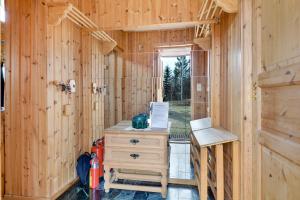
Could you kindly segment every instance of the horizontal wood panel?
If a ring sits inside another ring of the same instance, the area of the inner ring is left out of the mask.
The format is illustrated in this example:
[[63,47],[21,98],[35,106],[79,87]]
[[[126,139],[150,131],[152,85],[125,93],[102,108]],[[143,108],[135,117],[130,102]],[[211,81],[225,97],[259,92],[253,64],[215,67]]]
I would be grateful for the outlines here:
[[198,1],[190,0],[183,1],[165,0],[148,1],[148,0],[103,0],[99,1],[96,1],[95,5],[96,9],[95,9],[98,16],[98,22],[100,26],[106,29],[134,29],[138,27],[142,27],[146,25],[161,24],[169,23],[182,22],[196,21],[198,12],[202,4],[203,0]]
[[262,188],[262,199],[267,200],[271,199],[278,200],[293,200],[300,199],[300,192],[299,188],[300,182],[300,166],[293,163],[283,157],[272,151],[267,148],[263,147],[262,150],[262,158],[261,165],[262,175],[261,179],[262,183],[261,182]]
[[268,131],[261,130],[260,132],[259,130],[260,136],[259,140],[262,145],[276,152],[292,162],[296,163],[296,164],[300,165],[300,155],[295,152],[300,152],[300,141],[295,141],[291,140],[291,138],[285,135],[279,133]]
[[263,88],[266,87],[273,87],[284,86],[300,84],[300,61],[296,61],[295,63],[289,63],[288,61],[283,63],[279,63],[274,70],[269,71],[259,74],[258,81],[258,86]]
[[[195,131],[208,128],[211,128],[211,118],[208,117],[208,118],[199,119],[190,121],[190,124],[192,131]],[[191,136],[192,138],[192,133]]]
[[299,25],[300,27],[300,22],[298,19],[300,15],[299,11],[300,3],[299,1],[281,1],[263,0],[261,4],[261,12],[262,50],[262,66],[265,71],[270,71],[269,67],[290,58],[296,57],[300,55],[300,42],[298,39],[300,32]]
[[116,146],[127,147],[136,147],[153,148],[157,148],[162,149],[167,147],[167,142],[164,138],[166,137],[162,136],[152,136],[132,135],[128,135],[124,136],[117,134],[119,135],[112,135],[106,134],[105,137],[105,145],[108,147]]
[[[128,162],[132,164],[137,163],[141,163],[148,164],[146,163],[153,164],[166,164],[167,162],[167,156],[166,151],[157,151],[153,149],[149,150],[148,150],[144,148],[124,148],[118,147],[114,148],[112,147],[108,147],[106,148],[105,149],[105,154],[106,158],[105,161],[108,162],[112,162],[116,161],[121,162]],[[137,157],[135,158],[133,157],[134,153]]]
[[206,129],[198,130],[193,132],[193,134],[197,142],[200,146],[201,148],[204,147],[212,146],[214,145],[226,143],[238,140],[238,137],[230,132],[225,130],[226,129],[218,128],[208,128]]
[[262,115],[261,113],[262,121],[262,129],[272,129],[292,137],[300,138],[300,109],[299,105],[300,99],[300,92],[299,94],[300,86],[298,85],[295,85],[287,87],[263,88],[262,92]]

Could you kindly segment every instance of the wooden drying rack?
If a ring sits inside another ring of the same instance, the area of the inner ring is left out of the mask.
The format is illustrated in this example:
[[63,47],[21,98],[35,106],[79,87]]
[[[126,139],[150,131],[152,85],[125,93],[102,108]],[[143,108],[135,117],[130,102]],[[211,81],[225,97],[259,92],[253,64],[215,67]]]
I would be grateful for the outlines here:
[[67,18],[68,19],[77,25],[85,29],[90,32],[92,36],[99,40],[103,42],[103,54],[105,55],[112,51],[117,45],[117,42],[113,39],[104,31],[100,30],[96,24],[90,19],[80,11],[80,10],[70,3],[66,3],[68,4],[53,4],[49,5],[49,9],[48,24],[51,25],[55,26],[60,24],[63,20]]
[[235,0],[204,0],[199,12],[198,19],[199,22],[204,21],[212,21],[213,23],[208,23],[204,24],[200,23],[195,26],[195,36],[194,43],[198,44],[202,49],[207,50],[211,49],[211,39],[210,35],[211,31],[211,25],[220,17],[223,11],[227,12],[228,13],[233,13],[237,12],[237,1]]

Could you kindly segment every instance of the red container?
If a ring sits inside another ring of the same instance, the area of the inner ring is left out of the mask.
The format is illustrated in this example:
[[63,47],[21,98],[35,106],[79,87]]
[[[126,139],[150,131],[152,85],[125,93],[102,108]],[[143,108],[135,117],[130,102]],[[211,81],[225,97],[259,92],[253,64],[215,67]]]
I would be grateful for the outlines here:
[[90,162],[91,166],[90,171],[90,179],[89,184],[90,182],[90,188],[94,189],[98,187],[99,183],[99,161],[96,155],[94,153],[94,155],[91,161]]
[[98,139],[98,140],[94,142],[91,150],[91,153],[95,153],[97,158],[98,158],[99,164],[99,178],[100,178],[104,176],[104,169],[103,165],[104,157],[104,138],[100,139]]

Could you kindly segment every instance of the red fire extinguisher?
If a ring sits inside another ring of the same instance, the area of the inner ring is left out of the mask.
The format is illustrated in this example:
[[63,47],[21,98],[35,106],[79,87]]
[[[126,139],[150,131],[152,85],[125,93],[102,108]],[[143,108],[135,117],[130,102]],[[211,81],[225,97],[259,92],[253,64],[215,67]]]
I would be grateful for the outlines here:
[[104,138],[102,138],[95,141],[94,141],[91,149],[91,153],[95,153],[99,161],[99,178],[103,177],[104,175],[104,169],[103,165],[104,157]]
[[90,188],[94,189],[98,187],[99,183],[99,161],[95,153],[92,153],[92,158],[90,162],[91,166],[90,171],[90,181],[89,179],[90,184]]

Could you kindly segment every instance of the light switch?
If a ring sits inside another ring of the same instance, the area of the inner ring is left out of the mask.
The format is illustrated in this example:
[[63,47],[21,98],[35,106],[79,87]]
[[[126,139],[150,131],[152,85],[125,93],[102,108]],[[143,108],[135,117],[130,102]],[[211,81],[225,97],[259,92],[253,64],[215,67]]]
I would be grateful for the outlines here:
[[197,83],[197,91],[200,92],[202,91],[202,84],[201,83]]

